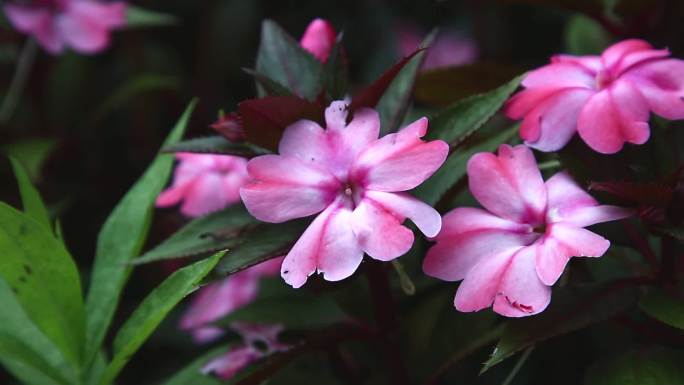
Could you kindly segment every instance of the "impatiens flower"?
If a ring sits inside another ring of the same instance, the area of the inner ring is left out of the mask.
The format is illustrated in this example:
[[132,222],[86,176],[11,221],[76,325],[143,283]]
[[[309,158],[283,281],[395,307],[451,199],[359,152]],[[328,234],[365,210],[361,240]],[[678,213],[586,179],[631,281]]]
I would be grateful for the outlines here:
[[126,5],[122,2],[111,2],[91,0],[33,0],[26,2],[6,2],[3,7],[4,11],[12,25],[19,31],[30,35],[36,39],[44,49],[53,54],[58,54],[68,47],[79,53],[88,54],[95,53],[103,50],[109,45],[110,37],[110,31],[122,27],[126,20]]
[[246,183],[247,177],[246,167],[247,161],[243,158],[227,155],[177,153],[176,158],[180,161],[175,171],[173,183],[171,187],[161,193],[156,202],[157,207],[166,207],[176,205],[182,201],[181,212],[186,215],[192,217],[201,216],[211,212],[219,210],[239,200],[239,188]]
[[297,288],[302,286],[310,275],[317,271],[330,281],[338,281],[350,276],[361,263],[364,252],[374,259],[389,261],[407,252],[413,244],[414,236],[412,231],[401,225],[409,217],[426,236],[433,237],[440,231],[441,219],[435,209],[404,192],[417,187],[440,167],[448,154],[448,145],[442,141],[423,142],[420,138],[426,134],[428,120],[422,118],[399,131],[378,139],[380,126],[379,115],[375,110],[364,108],[355,111],[353,120],[347,125],[347,107],[344,101],[335,101],[325,110],[326,130],[313,121],[300,120],[286,129],[279,145],[279,155],[268,155],[252,158],[247,167],[251,182],[241,189],[241,197],[250,213],[262,221],[278,223],[319,213],[287,255],[282,265],[281,274],[287,283]]
[[426,257],[423,268],[428,275],[448,281],[463,280],[456,294],[455,306],[459,311],[470,312],[493,306],[495,312],[512,318],[535,314],[544,310],[550,302],[551,286],[557,281],[571,257],[601,257],[611,244],[608,240],[583,228],[594,224],[624,218],[630,215],[630,211],[614,206],[599,206],[597,201],[584,191],[563,171],[544,182],[531,150],[523,145],[513,147],[502,145],[497,156],[490,153],[480,153],[473,156],[467,164],[470,191],[485,209],[473,208],[458,208],[445,215],[443,228]]
[[[431,45],[423,63],[422,68],[426,70],[454,66],[464,65],[473,63],[478,58],[478,47],[475,41],[454,31],[447,30],[440,33]],[[410,25],[403,25],[398,32],[398,42],[401,53],[405,56],[410,54],[420,46],[425,35],[419,32],[416,28]]]
[[330,54],[335,44],[336,38],[335,30],[329,22],[323,19],[317,18],[310,23],[302,36],[300,43],[301,47],[310,52],[316,58],[323,63],[327,62]]
[[221,329],[210,324],[229,314],[235,310],[253,301],[259,293],[260,278],[274,276],[278,273],[283,258],[275,258],[249,268],[227,277],[222,280],[200,289],[190,306],[186,311],[180,321],[180,328],[191,331],[196,342],[201,343],[209,342],[224,334]]
[[648,140],[650,133],[648,121],[650,111],[667,119],[684,119],[684,61],[670,58],[668,49],[657,50],[643,40],[625,40],[606,49],[601,56],[580,56],[560,55],[552,57],[550,64],[528,73],[522,83],[525,89],[512,97],[507,103],[506,114],[513,119],[523,119],[520,134],[528,145],[543,151],[555,151],[563,147],[577,131],[582,139],[597,152],[609,154],[619,152],[625,143],[642,144]]
[[244,343],[234,347],[224,354],[210,361],[202,368],[202,372],[206,374],[212,374],[221,379],[226,380],[233,378],[239,371],[243,369],[251,363],[277,352],[287,351],[288,346],[283,344],[278,341],[278,335],[283,329],[281,325],[254,325],[243,323],[236,323],[231,327],[243,336]]

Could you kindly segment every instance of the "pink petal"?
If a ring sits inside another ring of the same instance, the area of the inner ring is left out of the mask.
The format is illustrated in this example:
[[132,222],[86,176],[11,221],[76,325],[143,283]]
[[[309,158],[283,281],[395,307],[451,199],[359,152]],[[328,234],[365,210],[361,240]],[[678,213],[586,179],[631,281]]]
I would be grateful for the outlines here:
[[273,258],[253,266],[246,270],[244,270],[255,276],[260,277],[267,277],[276,276],[280,272],[280,268],[282,264],[284,257],[276,257],[278,258]]
[[591,73],[583,68],[573,64],[557,63],[559,64],[550,64],[529,72],[525,77],[521,84],[526,88],[562,88],[569,87],[592,88],[595,82],[594,77]]
[[64,43],[61,37],[55,28],[54,21],[55,15],[50,12],[46,9],[18,5],[7,3],[2,7],[9,20],[18,31],[32,35],[40,44],[45,49],[52,54],[56,54],[61,53],[64,47]]
[[615,153],[621,150],[625,142],[637,144],[643,144],[648,140],[650,133],[648,124],[649,108],[647,101],[629,80],[622,79],[616,81],[608,88],[592,96],[583,108],[578,119],[578,132],[582,138],[591,148],[600,153],[609,154]]
[[576,56],[570,55],[560,54],[552,56],[551,61],[552,64],[562,63],[565,64],[570,64],[581,67],[587,71],[592,74],[597,74],[602,68],[602,64],[600,56]]
[[494,301],[493,310],[502,315],[510,317],[522,317],[537,314],[544,310],[550,302],[551,296],[551,288],[543,284],[536,273],[535,263],[536,247],[526,247],[521,249],[511,258],[510,262],[502,276],[496,297]]
[[283,156],[295,157],[306,163],[310,162],[320,167],[327,167],[329,162],[329,156],[328,139],[325,131],[315,122],[308,120],[300,120],[286,128],[279,144],[279,154]]
[[79,53],[89,54],[96,53],[105,49],[109,43],[109,33],[108,28],[91,19],[86,16],[75,13],[76,14],[62,14],[57,17],[56,22],[56,28],[58,32],[62,37],[67,45]]
[[434,237],[440,232],[441,226],[441,216],[435,209],[410,195],[405,193],[391,193],[375,191],[367,191],[364,196],[378,203],[388,211],[410,219],[414,222],[419,229],[428,237]]
[[503,250],[497,254],[493,254],[483,259],[470,270],[458,289],[454,301],[455,308],[460,311],[465,312],[472,312],[481,310],[492,305],[499,291],[500,284],[505,271],[508,267],[512,257],[520,248],[513,247]]
[[610,242],[602,237],[588,230],[560,223],[554,224],[547,230],[547,235],[536,246],[536,270],[540,280],[545,284],[550,286],[554,284],[562,273],[567,263],[571,257],[600,257],[606,252],[610,245]]
[[346,125],[346,121],[348,114],[348,102],[341,100],[337,101],[333,101],[325,110],[326,129],[330,130],[342,130]]
[[221,330],[209,325],[214,321],[229,314],[236,309],[254,300],[258,293],[258,278],[252,276],[245,270],[208,286],[201,288],[194,298],[190,306],[186,311],[180,321],[180,328],[193,331],[196,341],[201,343],[208,342],[223,334]]
[[281,274],[284,280],[295,288],[301,287],[306,281],[308,277],[318,269],[323,274],[326,280],[340,280],[346,278],[354,272],[362,260],[363,254],[354,237],[349,224],[350,218],[349,208],[342,206],[340,202],[334,202],[316,218],[306,230],[287,255],[282,263]]
[[240,347],[231,348],[227,353],[212,360],[202,367],[202,372],[206,374],[212,374],[223,380],[228,380],[232,378],[241,370],[251,363],[259,359],[263,356],[259,351],[250,346],[238,346]]
[[578,227],[585,227],[598,223],[621,219],[631,216],[634,213],[630,210],[614,206],[599,206],[597,201],[580,187],[566,172],[559,172],[546,181],[548,199],[547,222],[552,223],[556,223],[560,222]]
[[111,2],[77,1],[70,1],[67,12],[71,14],[76,14],[80,17],[93,21],[108,29],[114,29],[124,26],[126,22],[126,3],[122,2]]
[[647,62],[634,67],[622,76],[630,79],[648,101],[650,109],[655,113],[667,119],[684,119],[684,61],[676,59],[662,59]]
[[196,179],[193,183],[189,185],[185,191],[184,201],[181,207],[180,211],[184,214],[191,217],[198,217],[221,209],[226,206],[226,202],[223,187],[222,179],[218,174],[212,173],[206,173]]
[[650,44],[643,40],[637,39],[629,39],[616,43],[609,47],[602,53],[601,57],[604,67],[617,73],[618,66],[625,56],[631,53],[642,51],[646,51],[653,50],[653,48]]
[[388,261],[396,258],[406,253],[411,248],[414,238],[413,232],[401,225],[404,219],[403,217],[398,217],[387,211],[379,204],[369,199],[364,198],[352,213],[352,228],[360,246],[368,255],[375,259],[383,261]]
[[221,176],[222,184],[221,188],[223,197],[223,203],[224,207],[229,205],[240,201],[240,188],[246,184],[248,180],[246,177],[237,173],[229,173]]
[[498,156],[490,153],[479,153],[471,157],[467,165],[467,170],[470,190],[475,197],[486,209],[499,216],[516,222],[536,225],[543,223],[543,217],[546,207],[546,189],[541,175],[531,150],[525,146],[521,145],[513,147],[506,145],[500,145]]
[[507,116],[512,119],[522,119],[536,107],[543,103],[557,93],[565,90],[565,88],[560,88],[551,87],[547,88],[535,88],[525,89],[515,94],[506,102],[504,110],[506,115]]
[[157,198],[155,203],[157,207],[168,207],[173,206],[179,203],[184,197],[188,188],[192,185],[189,183],[184,185],[171,187],[161,192]]
[[334,29],[330,23],[323,19],[316,18],[308,26],[301,39],[300,44],[304,49],[308,51],[320,61],[324,63],[327,61],[336,41],[336,34]]
[[531,244],[539,235],[532,232],[532,227],[516,223],[494,216],[483,210],[475,208],[457,208],[448,213],[443,220],[443,228],[437,238],[437,243],[429,250],[423,263],[423,271],[428,275],[447,281],[455,281],[463,279],[475,265],[507,250]]
[[248,164],[248,172],[253,181],[241,188],[240,194],[249,212],[261,221],[280,223],[292,219],[312,215],[322,210],[332,202],[336,193],[339,183],[330,173],[323,169],[307,164],[293,157],[266,155],[252,159]]
[[555,94],[544,101],[526,115],[521,125],[521,136],[529,146],[542,151],[556,151],[565,146],[576,132],[577,120],[579,113],[593,92],[586,89],[570,88]]
[[352,178],[368,189],[389,192],[409,190],[419,185],[435,172],[444,163],[449,151],[449,146],[444,142],[439,140],[424,142],[420,138],[426,134],[428,119],[422,118],[394,134],[389,134],[378,140],[360,154],[353,167]]

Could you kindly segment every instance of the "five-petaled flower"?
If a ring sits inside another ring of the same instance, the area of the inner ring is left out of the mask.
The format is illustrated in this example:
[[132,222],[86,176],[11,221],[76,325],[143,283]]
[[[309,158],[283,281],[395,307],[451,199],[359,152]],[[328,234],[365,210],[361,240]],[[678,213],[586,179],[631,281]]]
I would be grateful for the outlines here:
[[240,157],[225,155],[182,153],[177,153],[176,158],[180,161],[174,173],[173,185],[161,193],[156,202],[157,207],[166,207],[176,205],[182,201],[181,212],[190,217],[201,216],[221,209],[240,200],[239,189],[247,180],[246,164],[247,160]]
[[630,215],[630,211],[614,206],[601,206],[575,183],[567,173],[559,172],[544,183],[531,150],[523,145],[513,147],[502,145],[497,156],[490,153],[480,153],[473,156],[467,164],[470,191],[486,210],[475,208],[457,208],[445,215],[443,228],[426,257],[423,268],[428,275],[449,281],[463,280],[456,294],[454,307],[463,312],[476,311],[493,305],[494,311],[505,316],[518,317],[539,313],[545,309],[550,301],[552,285],[557,281],[572,256],[601,257],[611,244],[608,240],[584,228],[593,224],[624,218]]
[[323,63],[327,62],[336,41],[336,34],[332,25],[328,21],[318,18],[310,22],[301,38],[300,43],[301,47],[309,52],[320,61]]
[[3,9],[12,25],[19,31],[30,35],[36,39],[44,49],[52,54],[60,54],[67,46],[80,53],[89,54],[104,50],[110,43],[110,31],[124,26],[126,21],[126,4],[122,2],[110,2],[90,0],[32,0],[27,3],[8,2],[4,4]]
[[577,130],[582,139],[595,151],[608,154],[619,152],[625,143],[642,144],[648,140],[650,133],[648,121],[650,111],[667,119],[684,119],[684,61],[670,58],[668,49],[657,50],[643,40],[625,40],[606,49],[601,56],[581,56],[559,55],[552,57],[550,64],[528,73],[522,82],[525,89],[512,97],[507,103],[506,114],[513,119],[524,119],[519,133],[528,145],[543,151],[555,151],[565,146]]
[[430,237],[436,236],[441,227],[441,218],[433,208],[406,193],[423,182],[437,170],[445,160],[449,149],[446,143],[438,140],[426,142],[419,139],[426,134],[428,122],[424,117],[397,132],[378,139],[380,124],[378,113],[366,107],[356,110],[352,121],[347,125],[347,105],[342,101],[335,101],[325,110],[326,130],[310,120],[301,120],[286,128],[279,145],[279,155],[264,155],[250,160],[247,167],[251,181],[239,192],[249,212],[262,221],[278,223],[315,214],[320,212],[286,256],[281,269],[281,274],[287,283],[297,288],[302,286],[310,275],[317,271],[323,274],[326,280],[335,281],[349,277],[361,263],[364,252],[374,259],[385,261],[395,259],[409,250],[414,240],[413,232],[401,224],[409,217],[424,234]]

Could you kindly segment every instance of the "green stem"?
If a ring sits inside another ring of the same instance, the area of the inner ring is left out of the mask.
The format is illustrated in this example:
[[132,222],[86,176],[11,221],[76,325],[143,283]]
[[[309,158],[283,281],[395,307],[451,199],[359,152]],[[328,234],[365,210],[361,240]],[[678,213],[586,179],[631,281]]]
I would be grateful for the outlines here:
[[502,384],[503,385],[510,385],[513,380],[526,361],[529,357],[531,353],[535,346],[532,346],[525,350],[525,351],[517,362],[512,370]]
[[408,295],[414,295],[416,291],[415,285],[411,279],[405,271],[402,264],[396,259],[391,261],[392,266],[397,274],[399,279],[401,288],[404,293]]
[[28,79],[28,76],[35,60],[38,46],[33,39],[28,39],[23,48],[19,57],[14,75],[11,81],[0,110],[0,124],[6,123],[12,116]]

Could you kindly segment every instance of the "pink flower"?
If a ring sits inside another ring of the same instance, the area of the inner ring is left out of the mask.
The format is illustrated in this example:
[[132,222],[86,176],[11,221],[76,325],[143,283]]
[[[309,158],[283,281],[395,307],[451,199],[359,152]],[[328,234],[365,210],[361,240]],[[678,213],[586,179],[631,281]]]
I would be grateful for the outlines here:
[[343,101],[335,101],[325,110],[326,130],[313,121],[300,120],[286,129],[279,145],[279,155],[266,155],[252,159],[247,166],[252,181],[240,190],[242,199],[250,213],[262,221],[278,223],[319,213],[285,258],[280,272],[287,283],[296,288],[301,287],[310,275],[317,271],[330,281],[338,281],[350,276],[357,269],[365,252],[375,260],[389,261],[409,251],[414,239],[413,232],[401,224],[409,217],[426,236],[433,237],[440,231],[441,218],[433,208],[404,192],[418,186],[441,166],[450,150],[444,141],[423,142],[420,138],[426,134],[428,122],[424,117],[397,132],[378,139],[380,124],[378,112],[367,108],[357,110],[352,121],[347,125],[347,107]]
[[[476,61],[478,56],[478,47],[476,42],[471,39],[453,31],[446,30],[438,35],[428,51],[427,55],[423,63],[422,68],[426,70],[454,66],[470,64]],[[405,56],[410,54],[418,48],[419,48],[425,35],[416,28],[410,25],[403,25],[398,32],[398,42],[401,53]]]
[[182,201],[181,212],[186,215],[192,217],[201,216],[211,212],[219,210],[239,200],[239,189],[247,180],[246,166],[247,162],[244,158],[227,155],[177,153],[176,157],[180,162],[175,171],[173,185],[159,195],[156,203],[158,207],[166,207],[176,205]]
[[552,57],[550,64],[528,73],[522,83],[525,89],[512,97],[507,103],[506,114],[513,119],[523,119],[520,134],[529,146],[544,151],[555,151],[563,147],[577,131],[582,139],[597,152],[609,154],[619,152],[625,143],[644,144],[650,136],[649,122],[649,111],[668,119],[684,119],[684,61],[668,58],[669,50],[655,50],[647,42],[640,40],[625,40],[606,49],[601,56],[577,56],[561,55]]
[[630,215],[630,211],[614,206],[599,206],[596,200],[585,192],[563,171],[544,182],[531,150],[523,145],[513,147],[501,145],[498,156],[490,153],[478,153],[470,159],[467,166],[470,191],[485,209],[473,208],[458,208],[445,215],[443,229],[436,239],[437,243],[429,251],[422,267],[428,275],[448,281],[463,280],[456,294],[455,309],[466,312],[477,311],[493,305],[494,312],[511,317],[519,317],[540,313],[550,303],[551,287],[560,276],[570,258],[574,256],[601,257],[611,244],[608,240],[583,228],[592,224],[624,218]]
[[249,268],[203,288],[198,293],[180,321],[180,328],[191,331],[196,342],[201,343],[209,342],[221,336],[223,332],[220,328],[209,325],[235,310],[251,302],[257,297],[259,290],[259,282],[261,278],[276,275],[282,262],[282,258],[275,258]]
[[79,53],[90,54],[104,50],[109,44],[111,30],[122,27],[126,20],[126,4],[122,2],[109,2],[90,0],[34,0],[27,3],[6,3],[3,8],[10,22],[18,31],[31,35],[49,52],[53,54],[59,54],[68,46]]
[[258,360],[277,352],[287,351],[288,346],[283,344],[278,341],[278,335],[283,329],[281,325],[254,325],[242,323],[235,323],[232,328],[242,335],[244,344],[233,347],[228,352],[210,361],[202,368],[202,372],[206,374],[213,374],[219,378],[225,380],[231,379],[241,370],[250,364]]
[[323,19],[317,18],[310,23],[304,33],[300,41],[301,47],[310,52],[316,58],[323,63],[327,62],[330,54],[335,44],[336,38],[336,34],[332,25],[327,21]]

